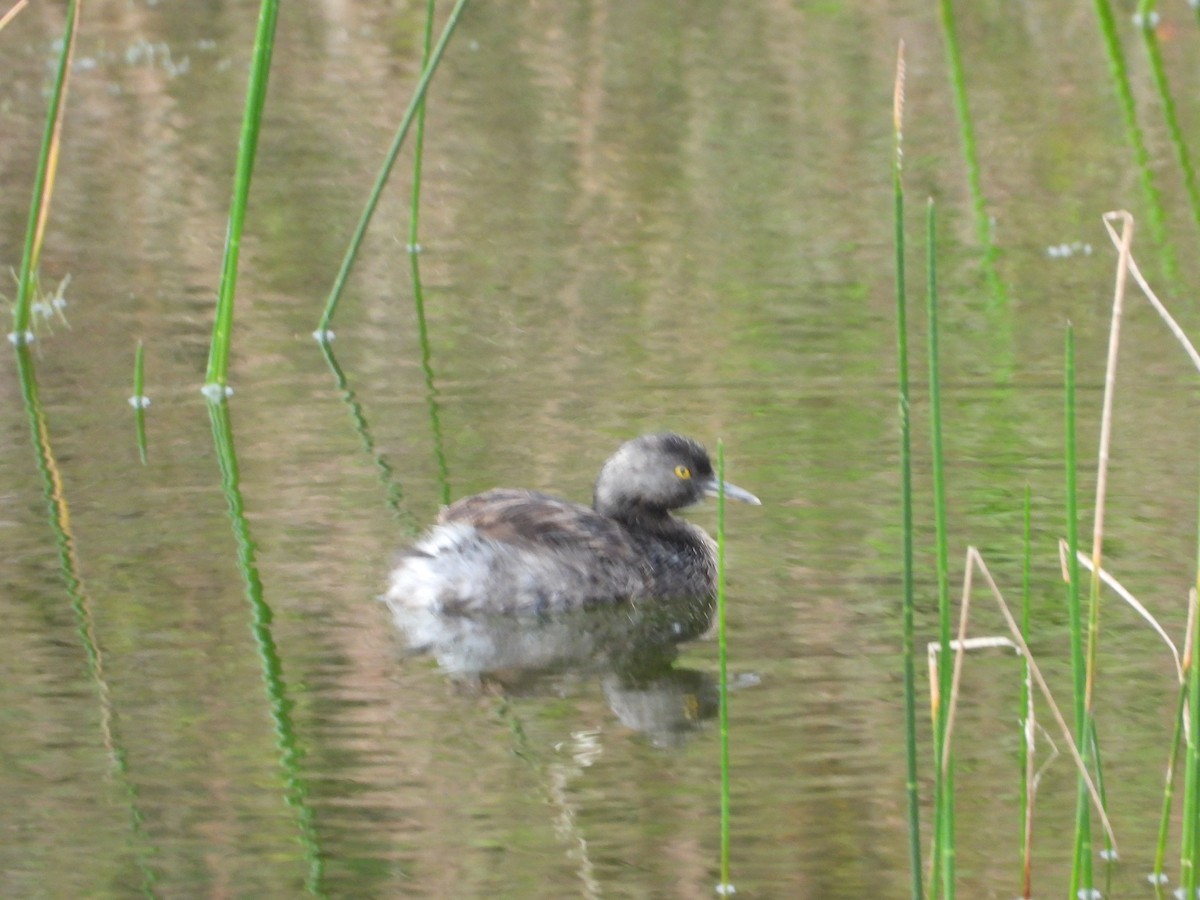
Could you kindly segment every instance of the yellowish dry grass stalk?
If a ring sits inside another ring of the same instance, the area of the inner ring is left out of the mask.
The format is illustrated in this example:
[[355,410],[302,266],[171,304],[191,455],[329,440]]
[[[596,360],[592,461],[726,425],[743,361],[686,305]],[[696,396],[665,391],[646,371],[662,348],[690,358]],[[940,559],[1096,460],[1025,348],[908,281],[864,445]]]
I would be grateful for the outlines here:
[[[956,652],[948,714],[947,732],[940,764],[944,767],[948,764],[954,715],[957,704],[963,656],[969,648],[1010,646],[1027,661],[1030,674],[1047,704],[1086,786],[1103,825],[1113,851],[1117,851],[1116,838],[1095,784],[1089,773],[1071,732],[1004,598],[981,555],[972,545],[966,552],[966,570],[957,641],[952,642]],[[974,571],[979,573],[997,604],[1012,637],[966,638]],[[930,644],[931,685],[936,685],[936,644]]]
[[[1128,275],[1132,277],[1173,335],[1179,342],[1196,368],[1200,371],[1200,354],[1175,320],[1170,314],[1146,281],[1134,258],[1130,252],[1127,256]],[[1124,240],[1123,236],[1119,235],[1113,225],[1113,221],[1123,221],[1127,218],[1132,222],[1130,214],[1124,211],[1112,211],[1103,215],[1103,222],[1114,244],[1120,249]]]
[[[1100,579],[1144,619],[1166,644],[1171,653],[1176,667],[1178,677],[1182,682],[1184,670],[1180,655],[1176,645],[1149,610],[1110,573],[1102,568],[1099,571]],[[1059,547],[1064,580],[1067,580],[1067,557],[1069,550],[1066,540],[1060,540]],[[1077,558],[1080,564],[1092,571],[1092,560],[1082,553],[1077,551]]]
[[[1102,554],[1107,483],[1112,429],[1112,416],[1124,299],[1131,256],[1134,220],[1127,212],[1107,213],[1103,220],[1117,244],[1119,252],[1114,290],[1101,416],[1091,564],[1092,580],[1090,591],[1084,707],[1090,713],[1093,707],[1093,695],[1099,635],[1099,609],[1100,605],[1099,574],[1102,569]],[[1123,224],[1118,241],[1111,222],[1118,219]]]
[[2,16],[0,16],[0,30],[7,26],[12,19],[27,5],[28,0],[19,0]]

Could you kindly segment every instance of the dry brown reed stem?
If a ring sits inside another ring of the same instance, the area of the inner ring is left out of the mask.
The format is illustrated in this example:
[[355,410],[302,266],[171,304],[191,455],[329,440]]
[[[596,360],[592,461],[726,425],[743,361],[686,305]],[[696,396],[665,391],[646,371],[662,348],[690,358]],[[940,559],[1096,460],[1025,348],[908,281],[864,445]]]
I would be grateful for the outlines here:
[[2,16],[0,16],[0,31],[27,5],[29,0],[19,0]]
[[1132,217],[1125,213],[1119,248],[1119,255],[1111,319],[1103,398],[1099,450],[1092,556],[1096,571],[1100,569],[1107,476],[1111,438],[1112,413],[1121,323],[1128,266],[1134,225]]
[[[1019,654],[1021,650],[1010,640],[1002,636],[987,636],[974,638],[958,638],[950,641],[950,647],[956,651],[961,650],[966,652],[983,649],[1008,648]],[[939,641],[932,641],[927,643],[928,670],[931,678],[936,679],[938,674],[941,645]],[[951,681],[952,705],[948,713],[948,729],[953,725],[953,706],[954,694],[958,686],[957,681]],[[936,712],[939,697],[937,681],[930,683],[933,700],[931,705]],[[946,759],[944,755],[941,764],[945,765]],[[961,675],[961,667],[956,670]]]
[[[1142,617],[1162,639],[1167,645],[1174,659],[1178,677],[1182,682],[1184,668],[1176,645],[1151,613],[1108,571],[1102,568],[1099,571],[1101,580]],[[1067,556],[1069,549],[1066,540],[1059,540],[1060,562],[1066,579]],[[1079,563],[1092,571],[1092,561],[1082,552],[1076,551]]]
[[[962,636],[965,629],[965,617],[960,617],[960,637],[950,642],[950,647],[956,651],[952,679],[950,705],[947,715],[947,734],[952,733],[962,666],[961,661],[966,651],[1005,647],[1019,654],[1021,650],[1010,639],[1000,636],[993,636],[974,638],[966,638]],[[937,678],[939,667],[938,661],[941,648],[940,642],[934,641],[927,644],[928,664],[931,681],[931,689],[934,699],[933,706],[936,711],[938,697]],[[949,759],[949,751],[944,749],[940,763],[943,774],[947,771]]]
[[[1200,371],[1200,354],[1168,311],[1149,286],[1136,263],[1136,259],[1130,254],[1128,258],[1128,272],[1141,289],[1143,293],[1188,355],[1196,368]],[[1123,219],[1130,215],[1124,211],[1114,211],[1105,214],[1102,219],[1114,245],[1121,247],[1121,239],[1112,225],[1113,219]]]
[[959,692],[963,662],[967,646],[966,631],[968,622],[973,570],[969,563],[965,568],[961,607],[957,637],[952,644],[955,648],[955,655],[951,681],[951,691],[946,723],[946,736],[942,749],[942,755],[939,762],[944,777],[947,773],[949,764],[951,740]]
[[[1113,851],[1117,851],[1116,838],[1096,787],[1083,760],[1068,726],[1040,670],[1025,641],[1020,629],[980,553],[973,545],[967,548],[966,563],[968,570],[977,567],[996,602],[1012,637],[1012,642],[1028,663],[1029,670],[1045,700],[1065,740],[1100,818]],[[957,685],[956,680],[950,700],[952,713],[956,701]],[[951,735],[948,722],[945,746],[951,743]],[[965,624],[960,629],[960,634],[965,632]],[[943,749],[943,765],[946,756]]]
[[[1097,580],[1102,569],[1102,555],[1104,520],[1112,426],[1112,415],[1122,316],[1134,227],[1134,219],[1127,212],[1115,214],[1123,223],[1118,247],[1119,253],[1116,273],[1102,406],[1093,530],[1092,561],[1093,588],[1090,597],[1084,707],[1090,712],[1093,707],[1093,694],[1099,634],[1099,586]],[[1104,217],[1106,228],[1111,228],[1110,213]]]

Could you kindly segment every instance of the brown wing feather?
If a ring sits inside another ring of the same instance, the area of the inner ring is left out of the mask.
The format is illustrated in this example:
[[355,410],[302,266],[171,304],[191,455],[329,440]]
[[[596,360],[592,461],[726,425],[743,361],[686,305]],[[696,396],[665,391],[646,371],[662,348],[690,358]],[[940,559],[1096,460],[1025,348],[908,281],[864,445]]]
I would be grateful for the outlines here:
[[534,491],[514,489],[496,489],[459,500],[442,511],[438,522],[471,524],[485,537],[499,542],[543,545],[549,549],[571,549],[598,553],[610,559],[622,558],[631,559],[636,553],[628,535],[623,528],[611,519],[587,507]]

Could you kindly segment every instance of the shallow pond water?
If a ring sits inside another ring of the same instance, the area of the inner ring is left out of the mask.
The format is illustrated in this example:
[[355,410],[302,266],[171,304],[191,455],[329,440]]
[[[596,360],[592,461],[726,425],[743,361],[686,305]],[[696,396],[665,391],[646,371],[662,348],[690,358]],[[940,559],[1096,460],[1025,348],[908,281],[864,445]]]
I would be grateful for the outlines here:
[[[1099,216],[1126,207],[1138,217],[1137,259],[1186,328],[1196,334],[1197,233],[1137,31],[1117,14],[1164,223],[1157,236],[1091,7],[1040,2],[961,8],[959,27],[999,289],[989,278],[970,197],[939,24],[931,4],[472,4],[430,91],[420,237],[429,354],[423,365],[407,251],[410,162],[398,166],[334,323],[333,367],[311,337],[362,203],[417,76],[423,3],[284,4],[249,215],[235,319],[229,423],[239,477],[234,491],[201,394],[256,5],[94,0],[85,6],[42,273],[49,284],[69,275],[67,321],[44,325],[32,355],[42,420],[27,416],[15,353],[0,373],[0,661],[0,896],[23,896],[711,896],[719,875],[715,642],[672,623],[537,624],[450,635],[440,659],[411,655],[379,598],[392,556],[451,498],[498,485],[527,486],[585,501],[600,463],[626,437],[667,427],[726,448],[728,477],[764,501],[728,509],[732,876],[740,896],[811,898],[903,897],[908,890],[900,647],[900,535],[891,178],[892,79],[898,40],[907,42],[906,170],[911,297],[922,295],[925,197],[938,200],[952,582],[969,543],[980,547],[1013,597],[1020,583],[1021,505],[1027,483],[1033,493],[1033,649],[1065,709],[1069,707],[1068,630],[1056,549],[1063,528],[1062,355],[1066,322],[1077,331],[1083,498],[1090,496],[1115,258]],[[1143,301],[1131,299],[1123,338],[1106,551],[1117,574],[1179,636],[1196,551],[1196,373]],[[1121,862],[1106,874],[1106,896],[1142,896],[1153,852],[1174,697],[1171,657],[1124,606],[1106,604],[1098,706]],[[998,650],[969,661],[958,725],[959,896],[1011,898],[1019,891],[1017,664]],[[0,258],[17,265],[61,9],[35,3],[1,32]],[[936,637],[923,312],[913,304],[919,644]],[[1040,787],[1035,888],[1047,896],[1066,891],[1075,777],[1060,743]],[[1159,42],[1185,137],[1200,123],[1196,23],[1174,8],[1159,26]],[[146,354],[148,461],[140,463],[129,398],[136,341]],[[972,633],[999,633],[1000,616],[980,597]],[[505,664],[480,679],[462,648]],[[515,648],[545,653],[532,673],[506,655]],[[686,514],[712,531],[712,504]]]

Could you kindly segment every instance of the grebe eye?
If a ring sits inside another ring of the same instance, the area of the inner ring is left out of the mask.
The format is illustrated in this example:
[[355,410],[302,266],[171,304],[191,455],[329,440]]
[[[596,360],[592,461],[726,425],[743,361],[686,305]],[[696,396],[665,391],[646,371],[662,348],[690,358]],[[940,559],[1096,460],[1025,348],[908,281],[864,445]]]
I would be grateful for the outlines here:
[[686,465],[677,465],[674,470],[674,473],[681,479],[687,480],[691,478],[691,471]]

